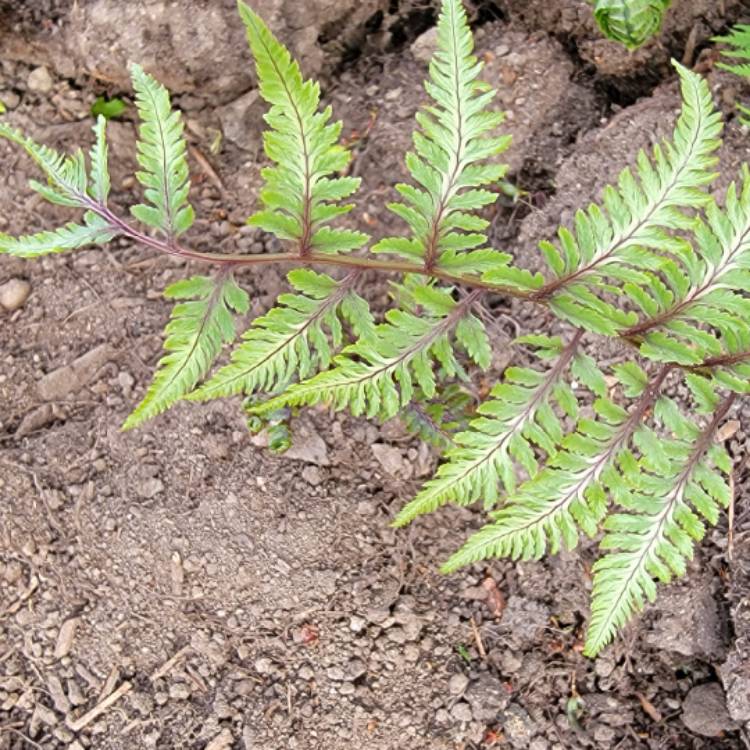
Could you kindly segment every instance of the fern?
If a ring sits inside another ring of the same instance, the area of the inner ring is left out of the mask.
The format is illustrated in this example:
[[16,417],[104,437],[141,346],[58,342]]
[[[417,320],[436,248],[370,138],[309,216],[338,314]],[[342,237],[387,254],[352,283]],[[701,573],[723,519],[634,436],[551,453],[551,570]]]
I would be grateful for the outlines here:
[[171,109],[170,97],[166,89],[134,63],[131,67],[131,74],[136,95],[136,104],[141,121],[139,135],[137,160],[142,169],[135,175],[145,189],[145,196],[150,205],[139,204],[131,208],[132,215],[145,224],[162,231],[171,239],[186,231],[193,224],[194,212],[188,201],[189,185],[189,172],[186,155],[188,146],[182,136],[183,126],[179,113]]
[[[728,45],[729,49],[722,50],[722,54],[734,62],[719,62],[718,67],[725,69],[743,78],[750,79],[750,24],[737,24],[731,31],[729,35],[714,38],[714,41]],[[750,127],[750,107],[738,103],[737,107],[740,114],[740,119],[744,125]]]
[[[532,560],[604,531],[595,577],[586,654],[596,655],[656,591],[656,582],[683,574],[695,544],[728,500],[730,459],[714,439],[737,399],[750,391],[750,168],[720,203],[710,196],[722,123],[703,78],[677,64],[683,106],[671,139],[640,155],[603,194],[602,201],[576,213],[573,228],[560,228],[556,241],[539,244],[548,269],[546,277],[515,265],[511,254],[489,247],[484,209],[494,201],[507,168],[497,161],[510,140],[497,132],[503,117],[490,109],[495,92],[482,81],[465,10],[459,0],[442,0],[436,50],[426,87],[429,103],[417,116],[412,152],[405,157],[411,183],[396,186],[400,200],[389,208],[407,225],[406,235],[384,238],[367,253],[368,236],[338,223],[350,210],[360,179],[345,174],[352,157],[339,142],[342,127],[320,103],[320,92],[256,13],[241,2],[239,7],[255,62],[260,93],[269,104],[260,208],[248,222],[282,240],[284,252],[249,255],[199,252],[180,243],[194,219],[184,128],[165,88],[135,64],[131,69],[140,121],[137,155],[144,200],[130,210],[142,230],[111,209],[106,120],[98,117],[88,158],[81,149],[68,156],[36,143],[2,120],[0,135],[28,152],[47,180],[30,184],[47,201],[76,210],[81,217],[53,230],[15,237],[0,234],[0,252],[30,258],[123,238],[217,271],[178,282],[164,292],[175,303],[154,381],[123,427],[128,430],[184,399],[199,401],[243,394],[253,427],[269,425],[270,444],[280,450],[289,444],[288,409],[320,404],[379,419],[401,416],[410,428],[445,451],[437,472],[395,518],[398,527],[449,503],[482,505],[489,520],[444,566],[444,571],[496,556]],[[490,292],[505,295],[556,316],[554,337],[537,331],[514,342],[534,362],[509,367],[480,404],[471,377],[492,364],[492,342],[484,324]],[[599,0],[594,11],[605,30],[634,48],[658,28],[668,4],[665,0]],[[235,317],[249,312],[249,300],[234,271],[269,262],[296,266],[287,276],[290,288],[235,341]],[[633,359],[603,370],[588,348],[592,336],[610,337],[630,346]],[[368,281],[374,272],[392,274],[391,306],[377,321],[367,303]],[[743,75],[748,28],[739,27],[726,41]],[[665,394],[668,385],[685,384],[691,395],[691,415]],[[215,362],[232,343],[227,363],[210,373]]]
[[712,392],[710,410],[716,412],[708,426],[702,430],[681,414],[673,401],[663,399],[657,403],[656,412],[665,428],[675,437],[648,445],[640,461],[633,460],[625,474],[629,487],[619,493],[619,502],[625,513],[610,514],[604,525],[606,533],[600,546],[606,554],[595,564],[592,600],[592,616],[587,635],[585,653],[595,655],[609,642],[635,611],[643,607],[645,600],[654,601],[656,590],[654,579],[664,582],[685,574],[685,560],[692,559],[694,542],[702,539],[706,529],[699,516],[712,525],[718,521],[719,507],[729,505],[731,490],[721,474],[731,474],[731,460],[724,449],[713,443],[715,432],[732,403],[732,396],[720,405]]
[[604,207],[592,205],[576,214],[574,233],[563,227],[559,232],[559,247],[545,241],[539,246],[555,278],[538,292],[538,298],[547,299],[554,313],[573,324],[601,334],[614,335],[637,323],[637,315],[606,302],[596,292],[611,289],[611,283],[628,283],[636,289],[651,280],[643,274],[663,265],[663,254],[678,254],[683,243],[667,232],[671,230],[691,230],[694,221],[685,210],[701,208],[710,201],[703,188],[713,181],[722,124],[720,115],[713,106],[708,86],[701,78],[675,63],[682,82],[683,108],[671,141],[654,148],[651,160],[643,151],[639,154],[636,175],[629,168],[620,172],[617,189],[609,185],[604,191]]
[[290,388],[284,393],[258,406],[254,413],[265,414],[284,407],[327,403],[338,411],[347,408],[355,415],[363,414],[385,420],[394,416],[412,401],[417,386],[429,399],[436,394],[435,361],[449,378],[460,375],[462,370],[453,350],[451,336],[461,321],[472,320],[471,309],[481,293],[475,291],[459,302],[454,301],[449,292],[428,286],[420,286],[413,292],[423,307],[422,315],[399,309],[391,309],[386,315],[386,322],[376,327],[371,337],[360,340],[344,349],[334,360],[335,367]]
[[507,368],[504,382],[494,388],[489,399],[482,403],[478,410],[480,417],[471,422],[470,429],[455,436],[455,445],[446,452],[447,462],[440,467],[436,475],[396,517],[395,526],[403,526],[419,515],[431,512],[447,502],[466,504],[482,498],[487,509],[498,501],[498,479],[509,492],[516,486],[515,460],[532,476],[538,471],[534,445],[553,455],[562,436],[562,425],[549,402],[555,397],[569,417],[576,417],[578,401],[563,379],[567,369],[575,359],[581,336],[579,331],[566,347],[558,340],[538,336],[531,339],[548,358],[558,355],[554,364],[546,374],[529,368]]
[[299,66],[260,18],[241,1],[238,9],[246,27],[248,40],[255,59],[261,96],[272,106],[265,118],[270,128],[264,135],[266,153],[276,166],[262,170],[266,185],[259,195],[266,209],[252,216],[249,223],[275,235],[280,239],[294,242],[300,255],[305,256],[314,251],[336,253],[358,249],[368,240],[367,236],[360,232],[330,227],[330,222],[354,208],[352,204],[341,205],[340,201],[354,194],[360,185],[360,178],[331,176],[345,169],[350,160],[350,153],[338,143],[342,126],[341,122],[330,124],[331,108],[319,112],[320,88],[316,82],[303,80]]
[[671,4],[671,0],[592,0],[594,4],[594,16],[601,30],[607,37],[623,44],[630,50],[637,49],[659,32],[666,12]]
[[284,294],[279,297],[280,305],[254,321],[253,325],[243,336],[243,343],[234,350],[231,363],[222,369],[208,382],[189,398],[196,400],[205,400],[242,393],[249,395],[258,392],[267,392],[286,387],[295,376],[304,378],[320,369],[328,369],[331,361],[331,346],[336,349],[341,347],[344,335],[340,317],[350,323],[360,337],[368,341],[372,337],[373,321],[367,304],[352,288],[355,275],[338,282],[328,276],[308,270],[300,269],[289,273],[289,282],[300,294]]
[[243,315],[249,308],[248,294],[238,287],[231,275],[225,275],[216,280],[200,276],[177,282],[166,289],[164,294],[167,299],[189,300],[176,305],[166,329],[167,337],[164,346],[167,353],[159,362],[159,368],[144,399],[123,424],[123,429],[128,430],[161,413],[187,394],[206,373],[220,352],[223,343],[230,343],[236,338],[232,310]]

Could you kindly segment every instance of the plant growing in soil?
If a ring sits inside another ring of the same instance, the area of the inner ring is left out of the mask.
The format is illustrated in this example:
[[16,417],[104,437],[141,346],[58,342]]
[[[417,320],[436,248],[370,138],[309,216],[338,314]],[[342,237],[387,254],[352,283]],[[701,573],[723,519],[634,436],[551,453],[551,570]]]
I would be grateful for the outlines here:
[[[0,251],[28,259],[123,237],[214,270],[167,287],[165,297],[177,300],[166,330],[165,352],[149,390],[123,426],[129,430],[183,399],[201,401],[244,394],[253,419],[273,419],[286,409],[321,404],[381,420],[407,413],[424,433],[439,434],[449,443],[438,471],[395,518],[398,527],[445,504],[482,502],[490,520],[442,568],[447,572],[490,557],[537,558],[605,530],[594,574],[592,612],[584,651],[593,657],[656,591],[656,582],[683,575],[694,546],[730,500],[731,458],[715,437],[738,395],[750,391],[750,303],[743,293],[750,283],[750,170],[743,168],[740,185],[730,185],[722,208],[706,191],[714,180],[722,123],[704,79],[677,64],[684,104],[671,139],[639,157],[604,193],[602,203],[578,211],[573,225],[539,246],[547,273],[533,272],[516,265],[512,254],[489,248],[484,210],[498,198],[494,190],[507,171],[495,158],[509,146],[509,138],[496,133],[504,117],[490,108],[495,92],[482,80],[461,0],[444,0],[438,26],[438,45],[425,87],[431,101],[418,115],[413,150],[405,158],[413,182],[395,186],[400,199],[388,206],[408,230],[401,236],[386,237],[367,250],[369,236],[340,224],[360,181],[346,173],[351,154],[338,142],[342,127],[320,103],[319,85],[303,79],[298,65],[250,7],[239,5],[256,64],[261,94],[268,103],[262,207],[248,222],[285,243],[285,252],[230,256],[191,249],[181,240],[193,223],[187,155],[180,114],[172,109],[168,92],[138,65],[131,68],[140,122],[138,157],[144,198],[127,219],[110,208],[105,118],[98,117],[88,166],[81,150],[68,157],[36,143],[5,123],[0,134],[28,151],[48,179],[30,186],[49,201],[83,211],[82,219],[54,230],[20,237],[0,236]],[[514,342],[536,365],[510,367],[460,432],[450,422],[457,384],[491,363],[492,344],[478,313],[488,295],[501,295],[546,309],[556,319],[552,332],[535,332]],[[209,375],[224,346],[235,340],[235,318],[250,309],[236,272],[267,262],[297,267],[287,275],[292,291],[248,327],[227,363]],[[393,307],[377,323],[363,294],[374,271],[393,276]],[[618,340],[628,352],[621,363],[606,367],[586,351],[595,336]],[[680,383],[691,399],[687,408],[670,395]]]
[[591,0],[594,4],[594,16],[601,30],[608,38],[621,43],[631,50],[637,49],[659,32],[665,15],[672,0]]
[[[733,62],[719,63],[719,66],[743,78],[750,80],[750,25],[744,24],[739,24],[732,28],[728,35],[714,38],[714,41],[727,44],[729,49],[724,50],[722,54]],[[738,103],[739,117],[743,124],[750,127],[750,107]]]

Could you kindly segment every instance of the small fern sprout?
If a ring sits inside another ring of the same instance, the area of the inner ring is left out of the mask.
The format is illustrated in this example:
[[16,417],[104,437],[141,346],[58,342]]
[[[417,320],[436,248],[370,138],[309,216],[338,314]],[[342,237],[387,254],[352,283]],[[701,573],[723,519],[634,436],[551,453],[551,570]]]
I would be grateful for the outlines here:
[[665,15],[672,0],[591,0],[594,4],[594,16],[601,30],[607,37],[624,45],[630,50],[637,49],[659,32]]
[[[195,232],[188,151],[181,115],[158,80],[136,64],[130,67],[139,121],[137,153],[142,200],[124,215],[111,206],[106,119],[97,118],[91,151],[65,155],[35,142],[2,119],[0,136],[27,152],[46,179],[30,185],[43,199],[78,213],[64,226],[15,237],[0,233],[0,253],[27,259],[125,239],[206,269],[163,290],[173,307],[153,381],[122,427],[127,431],[161,415],[179,402],[241,397],[253,430],[267,425],[278,450],[288,445],[287,415],[314,404],[382,420],[400,415],[409,427],[444,453],[437,471],[394,518],[399,528],[448,504],[479,506],[487,521],[442,566],[446,573],[490,558],[533,559],[577,546],[582,533],[599,541],[585,654],[594,657],[656,593],[657,585],[684,574],[696,544],[730,500],[732,462],[717,438],[723,422],[750,389],[750,173],[746,164],[721,202],[712,197],[723,124],[704,79],[675,62],[683,106],[670,138],[639,154],[602,193],[601,201],[579,209],[572,223],[538,245],[544,274],[519,266],[509,248],[491,247],[486,210],[502,191],[506,167],[499,161],[511,142],[502,132],[503,115],[492,108],[495,91],[485,83],[462,1],[442,0],[434,55],[406,162],[409,179],[395,186],[396,199],[388,205],[403,230],[373,242],[351,219],[360,180],[347,174],[351,154],[340,142],[341,128],[319,90],[259,16],[243,2],[238,3],[267,111],[259,206],[247,222],[280,241],[282,251],[253,255],[200,252],[189,245]],[[524,366],[512,362],[482,400],[471,378],[493,361],[485,297],[491,292],[554,315],[556,335],[536,330],[514,340],[513,353],[523,352]],[[665,0],[596,0],[595,17],[609,33],[634,48],[657,30],[669,3]],[[288,287],[270,308],[249,321],[250,301],[238,272],[264,263],[286,266]],[[389,277],[392,302],[386,311],[370,307],[367,282],[376,272]],[[631,356],[604,367],[597,339],[618,340]],[[739,60],[748,59],[744,27],[725,39]],[[690,393],[688,404],[669,396],[679,384]]]

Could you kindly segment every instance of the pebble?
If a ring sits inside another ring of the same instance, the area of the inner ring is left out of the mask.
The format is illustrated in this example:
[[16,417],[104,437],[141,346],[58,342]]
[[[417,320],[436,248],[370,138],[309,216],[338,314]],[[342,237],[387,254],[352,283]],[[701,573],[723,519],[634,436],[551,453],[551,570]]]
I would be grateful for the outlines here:
[[31,285],[25,280],[16,278],[12,278],[0,286],[0,305],[6,310],[10,312],[14,311],[22,307],[30,295],[31,289]]
[[454,696],[463,694],[467,687],[470,679],[463,673],[457,673],[452,675],[449,681],[448,686],[449,693]]
[[420,35],[412,44],[410,49],[412,54],[415,59],[426,64],[429,63],[437,47],[437,27],[433,27]]
[[683,704],[682,721],[691,732],[707,737],[715,737],[726,731],[733,731],[737,727],[728,714],[724,692],[719,684],[715,682],[710,682],[693,687],[687,695]]
[[171,685],[169,689],[169,697],[175,700],[188,700],[190,697],[190,691],[186,685],[182,683],[176,683]]
[[19,106],[21,100],[19,95],[11,90],[4,90],[0,92],[0,100],[8,110],[12,110]]
[[301,473],[303,479],[312,486],[319,486],[324,480],[323,474],[319,468],[315,466],[306,466]]
[[517,705],[511,705],[504,713],[502,719],[502,727],[506,738],[513,748],[527,748],[534,733],[533,728],[533,723],[529,715],[524,709]]
[[351,616],[349,624],[349,628],[352,632],[356,633],[360,633],[364,631],[367,625],[367,623],[365,619],[359,616]]
[[451,710],[451,716],[456,720],[463,722],[470,722],[473,717],[471,709],[469,705],[462,701],[460,701],[455,704]]
[[371,446],[371,450],[375,458],[386,473],[395,478],[405,479],[409,479],[413,472],[413,468],[411,464],[405,460],[401,450],[397,447],[380,443],[376,443]]
[[40,93],[48,93],[52,90],[54,83],[48,69],[44,66],[40,66],[31,71],[27,79],[27,85],[30,90]]

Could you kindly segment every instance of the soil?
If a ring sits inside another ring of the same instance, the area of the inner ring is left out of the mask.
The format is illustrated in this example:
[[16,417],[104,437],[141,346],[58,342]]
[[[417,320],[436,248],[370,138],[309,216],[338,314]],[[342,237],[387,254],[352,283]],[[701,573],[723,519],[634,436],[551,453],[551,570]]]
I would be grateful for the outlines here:
[[[27,263],[7,258],[0,260],[0,285],[13,278],[30,283],[30,297],[0,320],[0,750],[39,748],[247,750],[435,750],[613,748],[740,748],[750,746],[750,509],[746,460],[750,434],[747,406],[729,443],[736,460],[734,517],[710,532],[684,580],[662,589],[659,599],[595,662],[580,655],[595,544],[536,563],[495,562],[442,578],[435,568],[481,520],[477,510],[450,508],[396,533],[388,520],[434,469],[437,458],[395,422],[381,425],[313,409],[294,421],[294,448],[276,457],[247,433],[237,401],[182,405],[132,434],[117,429],[149,383],[169,311],[160,291],[198,268],[118,241],[107,252],[97,249]],[[670,130],[679,102],[675,80],[663,57],[586,54],[596,38],[581,1],[560,2],[561,15],[530,11],[538,4],[509,0],[471,4],[479,49],[517,142],[508,156],[512,179],[529,194],[520,204],[501,198],[493,215],[493,241],[536,268],[536,244],[598,193],[634,155]],[[403,160],[419,95],[436,3],[400,0],[361,22],[359,49],[347,43],[326,72],[325,96],[343,121],[364,186],[359,222],[376,236],[397,228],[383,206],[404,174]],[[252,91],[237,91],[217,110],[189,91],[179,99],[187,118],[198,221],[190,239],[201,249],[262,251],[273,246],[244,226],[257,184],[259,126]],[[0,16],[13,18],[17,34],[12,56],[0,45],[0,94],[10,121],[38,139],[63,149],[90,143],[89,106],[97,95],[121,93],[114,83],[50,66],[41,73],[29,50],[65,19],[66,4],[49,1],[25,9],[0,1]],[[707,76],[728,120],[722,164],[732,175],[750,156],[750,141],[733,116],[734,101],[750,92],[716,68],[707,38],[750,12],[727,0],[722,14],[683,2],[652,49],[689,57]],[[0,143],[0,232],[22,233],[58,225],[70,215],[41,203],[25,185],[36,173],[25,157]],[[135,202],[133,110],[110,124],[113,204],[121,210]],[[516,330],[533,331],[550,323],[529,309],[497,299],[498,350]],[[267,268],[240,275],[258,315],[285,285],[281,270]],[[370,296],[376,309],[386,303],[387,286],[374,279]],[[320,45],[333,44],[338,27],[321,28]],[[246,140],[228,137],[251,124]]]

